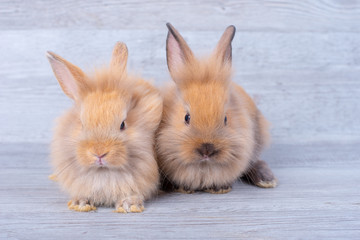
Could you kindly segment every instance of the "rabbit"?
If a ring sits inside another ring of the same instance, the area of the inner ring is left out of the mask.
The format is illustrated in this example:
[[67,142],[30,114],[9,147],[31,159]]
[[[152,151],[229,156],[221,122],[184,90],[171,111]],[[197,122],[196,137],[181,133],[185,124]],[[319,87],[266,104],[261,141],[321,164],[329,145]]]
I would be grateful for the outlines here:
[[235,26],[227,27],[210,58],[199,60],[195,58],[191,50],[181,35],[171,24],[167,22],[168,32],[166,43],[167,64],[173,82],[163,89],[163,96],[164,106],[162,119],[156,134],[156,149],[158,163],[162,174],[163,190],[169,182],[174,190],[186,193],[197,191],[203,191],[211,193],[226,193],[231,191],[233,183],[241,177],[260,187],[271,188],[276,186],[277,181],[274,175],[266,163],[260,159],[260,153],[269,141],[268,123],[244,89],[232,81],[232,48],[231,43],[235,33]]
[[68,205],[69,209],[82,212],[96,210],[97,206],[115,207],[115,212],[123,213],[132,212],[142,212],[144,208],[143,202],[157,193],[159,185],[159,173],[154,151],[154,134],[161,120],[162,110],[162,98],[158,89],[138,77],[128,75],[126,69],[128,54],[127,46],[119,41],[114,47],[110,67],[96,70],[93,75],[87,75],[79,68],[52,52],[47,52],[47,57],[54,73],[64,93],[74,101],[74,105],[58,118],[51,147],[51,161],[55,172],[50,178],[55,179],[71,197]]

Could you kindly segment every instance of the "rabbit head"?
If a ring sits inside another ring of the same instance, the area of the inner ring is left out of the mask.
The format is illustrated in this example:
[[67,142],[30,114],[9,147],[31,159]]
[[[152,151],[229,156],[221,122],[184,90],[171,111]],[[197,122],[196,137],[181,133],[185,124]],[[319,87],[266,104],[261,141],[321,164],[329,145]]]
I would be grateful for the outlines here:
[[131,79],[127,78],[126,68],[128,53],[126,45],[122,43],[117,43],[113,51],[110,70],[98,70],[93,77],[89,77],[83,73],[81,69],[52,52],[48,52],[47,56],[57,79],[65,94],[75,101],[75,105],[78,115],[72,120],[78,123],[71,136],[72,139],[68,139],[69,144],[76,145],[76,158],[82,166],[93,167],[120,167],[125,163],[128,153],[128,149],[126,144],[133,131],[135,117],[128,111],[137,103],[132,92],[134,83]]

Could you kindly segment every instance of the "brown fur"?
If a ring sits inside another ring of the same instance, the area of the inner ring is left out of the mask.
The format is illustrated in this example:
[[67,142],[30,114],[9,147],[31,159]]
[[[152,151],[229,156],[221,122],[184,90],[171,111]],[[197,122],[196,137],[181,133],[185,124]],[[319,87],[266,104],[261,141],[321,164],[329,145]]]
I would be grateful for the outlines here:
[[[138,212],[142,207],[143,201],[150,198],[157,191],[159,178],[158,169],[153,150],[154,142],[154,133],[161,119],[162,105],[162,100],[157,90],[152,86],[140,78],[128,75],[125,69],[127,57],[127,50],[124,44],[118,43],[114,50],[111,68],[98,70],[90,77],[83,74],[80,69],[51,52],[49,58],[57,78],[65,93],[76,101],[74,106],[66,112],[58,119],[53,141],[51,147],[51,157],[55,175],[59,183],[70,195],[73,201],[69,206],[70,209],[79,210],[94,209],[91,207],[83,207],[87,204],[93,205],[116,206],[119,212]],[[81,74],[73,75],[76,87],[63,78],[68,76],[65,68]],[[106,164],[102,166],[96,164],[97,156],[107,153],[103,160]],[[125,120],[125,129],[120,131],[120,125]],[[82,202],[84,206],[72,206]]]
[[[179,33],[169,24],[169,33],[167,41],[167,52],[168,66],[172,77],[175,83],[165,88],[163,92],[164,100],[164,106],[163,117],[157,133],[157,141],[156,146],[159,166],[164,176],[177,187],[193,190],[220,189],[216,192],[227,192],[220,190],[229,188],[236,179],[248,170],[251,165],[259,159],[260,152],[267,143],[269,138],[268,129],[268,123],[257,108],[253,101],[240,86],[231,81],[231,41],[236,30],[232,27],[227,28],[213,54],[207,59],[200,60],[196,59]],[[206,160],[196,150],[204,143],[212,143],[218,152]],[[185,124],[184,117],[188,112],[191,116],[190,124]],[[223,122],[226,115],[227,123]]]

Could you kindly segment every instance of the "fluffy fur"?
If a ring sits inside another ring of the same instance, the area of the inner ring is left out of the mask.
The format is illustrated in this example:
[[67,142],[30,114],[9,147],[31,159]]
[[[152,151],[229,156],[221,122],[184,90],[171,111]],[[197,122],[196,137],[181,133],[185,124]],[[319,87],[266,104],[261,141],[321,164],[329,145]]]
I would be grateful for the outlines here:
[[[64,92],[75,101],[74,106],[58,119],[51,148],[51,157],[55,175],[59,183],[70,195],[72,199],[69,203],[69,208],[80,211],[88,211],[96,209],[95,206],[115,206],[117,212],[141,212],[143,208],[143,201],[150,198],[157,191],[159,179],[158,169],[154,154],[154,133],[161,119],[162,107],[162,100],[158,91],[152,86],[140,78],[128,75],[126,71],[127,51],[126,45],[118,42],[114,49],[110,68],[97,70],[93,76],[86,76],[80,69],[53,53],[49,53],[48,57],[57,78]],[[124,121],[124,128],[120,129]]]
[[[213,54],[207,59],[199,60],[195,58],[184,40],[172,25],[167,24],[169,31],[167,42],[167,57],[169,70],[175,84],[171,84],[163,90],[164,102],[163,116],[158,130],[156,147],[159,166],[165,178],[182,191],[189,192],[196,190],[203,190],[214,193],[224,193],[229,191],[234,181],[241,176],[252,169],[252,164],[258,161],[261,151],[268,142],[269,136],[267,122],[252,100],[241,87],[231,81],[231,42],[236,29],[232,26],[228,27],[219,42]],[[202,144],[211,144],[215,148],[209,152],[201,151]],[[183,119],[187,113],[190,117],[189,124]]]

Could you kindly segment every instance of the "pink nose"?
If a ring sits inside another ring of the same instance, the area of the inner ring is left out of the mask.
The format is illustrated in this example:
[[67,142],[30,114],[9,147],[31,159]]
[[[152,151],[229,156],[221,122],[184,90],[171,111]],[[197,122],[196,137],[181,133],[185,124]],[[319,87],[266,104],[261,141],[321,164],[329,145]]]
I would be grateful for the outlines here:
[[100,156],[96,154],[94,155],[99,159],[103,158],[109,153],[105,153],[101,155]]
[[106,164],[106,163],[103,158],[109,153],[106,153],[101,155],[94,154],[97,158],[95,162],[97,163],[95,164],[101,165],[101,166],[105,164]]

